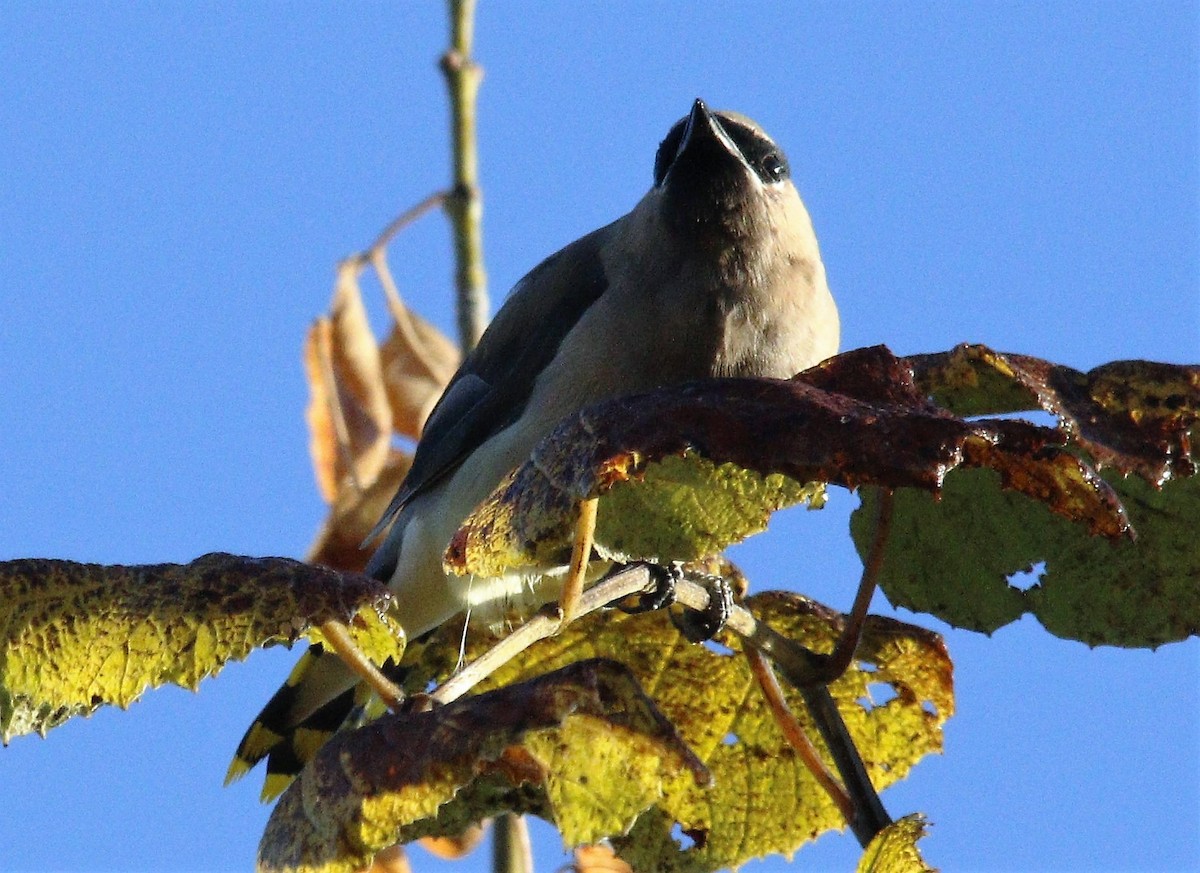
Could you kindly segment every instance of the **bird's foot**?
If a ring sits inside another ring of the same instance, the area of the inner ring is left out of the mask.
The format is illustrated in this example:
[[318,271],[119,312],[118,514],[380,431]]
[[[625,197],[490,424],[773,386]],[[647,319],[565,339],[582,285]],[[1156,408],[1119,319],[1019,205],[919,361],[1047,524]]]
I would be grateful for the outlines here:
[[653,588],[629,596],[616,603],[616,607],[629,614],[634,614],[658,610],[671,606],[676,601],[676,585],[684,576],[682,565],[676,561],[666,566],[647,561],[625,566],[644,566],[648,571]]
[[[691,642],[703,642],[711,639],[722,630],[732,612],[734,604],[733,590],[729,582],[720,576],[705,574],[686,574],[687,579],[705,588],[709,594],[709,605],[703,610],[686,609],[669,612],[672,621],[683,636]],[[666,565],[643,562],[650,574],[653,588],[625,598],[615,604],[622,611],[631,614],[653,611],[670,607],[676,602],[676,584],[686,577],[682,564],[676,562]]]
[[680,613],[670,612],[672,621],[683,636],[691,642],[696,643],[705,642],[714,638],[724,627],[733,611],[734,605],[733,590],[729,582],[724,577],[707,574],[689,575],[689,580],[705,588],[710,596],[708,606],[702,610],[685,609]]

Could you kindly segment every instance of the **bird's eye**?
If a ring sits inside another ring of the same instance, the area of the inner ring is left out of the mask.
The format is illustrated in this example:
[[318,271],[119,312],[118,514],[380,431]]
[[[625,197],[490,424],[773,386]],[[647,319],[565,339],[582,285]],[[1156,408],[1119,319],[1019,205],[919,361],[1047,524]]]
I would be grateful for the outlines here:
[[786,179],[790,174],[790,170],[786,159],[778,153],[774,152],[769,152],[762,157],[760,164],[765,178],[769,180],[777,182]]

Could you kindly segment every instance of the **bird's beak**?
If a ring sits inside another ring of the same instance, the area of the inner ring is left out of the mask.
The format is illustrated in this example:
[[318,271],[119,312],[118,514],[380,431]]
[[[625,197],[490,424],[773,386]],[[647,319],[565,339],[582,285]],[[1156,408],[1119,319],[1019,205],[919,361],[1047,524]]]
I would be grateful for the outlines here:
[[715,157],[723,152],[742,160],[741,151],[727,134],[717,118],[708,109],[703,100],[696,98],[688,118],[686,127],[675,157],[676,162],[686,154],[690,155]]

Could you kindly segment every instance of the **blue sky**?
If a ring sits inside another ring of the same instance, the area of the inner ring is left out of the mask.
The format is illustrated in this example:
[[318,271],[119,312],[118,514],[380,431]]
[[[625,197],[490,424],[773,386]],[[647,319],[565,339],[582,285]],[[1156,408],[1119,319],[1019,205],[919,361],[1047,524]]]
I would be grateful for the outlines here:
[[[301,556],[324,515],[308,462],[300,345],[310,320],[326,308],[335,261],[368,243],[393,216],[447,182],[447,104],[435,61],[447,38],[442,4],[308,4],[8,4],[0,15],[0,262],[5,272],[0,310],[0,558],[39,556],[105,562],[185,561],[210,550]],[[755,116],[786,149],[816,226],[848,348],[884,342],[900,353],[938,351],[968,339],[1085,368],[1116,358],[1200,361],[1200,8],[1196,3],[658,4],[539,4],[482,2],[476,52],[486,71],[479,114],[488,267],[494,304],[542,256],[630,209],[650,183],[654,147],[694,97]],[[948,726],[946,756],[926,761],[883,799],[894,815],[923,810],[935,824],[923,848],[929,861],[950,870],[1182,870],[1200,864],[1200,644],[1194,639],[1149,654],[1056,641],[1029,618],[992,636],[950,631],[960,711]],[[196,695],[172,688],[0,750],[4,869],[247,869],[267,815],[254,777],[223,790],[224,768],[247,722],[286,673],[295,655],[275,650],[230,667]],[[841,493],[825,513],[787,512],[737,555],[758,588],[789,586],[845,609],[859,571],[844,524],[857,499]],[[408,301],[451,330],[449,232],[436,217],[407,232],[392,249],[391,266]],[[829,836],[797,856],[796,869],[852,869],[859,851],[850,836]],[[563,860],[550,829],[535,826],[542,871]],[[746,869],[781,870],[778,858]]]

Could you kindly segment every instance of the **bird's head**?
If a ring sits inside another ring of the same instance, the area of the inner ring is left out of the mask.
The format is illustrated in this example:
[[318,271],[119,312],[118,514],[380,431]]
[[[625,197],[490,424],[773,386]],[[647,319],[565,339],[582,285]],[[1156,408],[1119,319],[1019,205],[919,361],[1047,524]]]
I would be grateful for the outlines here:
[[675,123],[659,146],[654,164],[654,190],[663,221],[678,233],[742,237],[793,221],[795,212],[803,212],[803,206],[792,182],[790,167],[784,152],[755,121],[734,112],[710,111],[702,100],[696,99],[689,114]]

